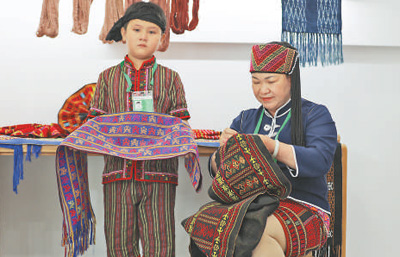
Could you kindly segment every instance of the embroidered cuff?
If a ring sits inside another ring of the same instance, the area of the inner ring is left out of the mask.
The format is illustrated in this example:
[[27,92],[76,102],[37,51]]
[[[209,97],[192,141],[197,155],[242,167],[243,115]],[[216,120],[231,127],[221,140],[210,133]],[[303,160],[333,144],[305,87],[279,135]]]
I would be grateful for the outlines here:
[[180,108],[182,109],[175,110],[170,112],[170,115],[180,118],[183,120],[187,120],[190,119],[190,115],[187,109],[188,108]]

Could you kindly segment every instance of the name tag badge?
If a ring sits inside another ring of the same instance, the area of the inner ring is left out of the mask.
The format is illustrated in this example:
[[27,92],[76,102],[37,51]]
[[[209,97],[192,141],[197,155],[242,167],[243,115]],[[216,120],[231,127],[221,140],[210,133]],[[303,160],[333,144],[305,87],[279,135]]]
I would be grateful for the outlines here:
[[153,95],[152,91],[136,91],[132,92],[132,99],[133,111],[139,111],[150,112],[154,112],[153,97]]

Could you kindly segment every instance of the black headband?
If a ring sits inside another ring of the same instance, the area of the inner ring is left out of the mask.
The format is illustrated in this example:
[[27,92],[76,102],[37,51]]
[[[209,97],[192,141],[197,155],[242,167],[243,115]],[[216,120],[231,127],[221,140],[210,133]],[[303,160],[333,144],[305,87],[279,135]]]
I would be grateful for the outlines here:
[[113,40],[117,42],[122,40],[121,29],[125,24],[134,19],[138,19],[150,22],[155,24],[160,27],[164,34],[166,27],[166,18],[164,12],[161,7],[153,3],[149,2],[138,2],[131,5],[126,11],[123,17],[120,18],[113,26],[108,33],[106,39],[110,41]]

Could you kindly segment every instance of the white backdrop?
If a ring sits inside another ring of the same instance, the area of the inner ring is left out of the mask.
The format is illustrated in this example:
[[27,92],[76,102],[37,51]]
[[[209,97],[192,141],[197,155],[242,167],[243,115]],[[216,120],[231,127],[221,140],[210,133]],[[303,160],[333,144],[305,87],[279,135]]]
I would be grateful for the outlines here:
[[[400,3],[395,0],[343,0],[344,65],[302,69],[303,96],[316,102],[326,104],[331,112],[343,141],[348,147],[348,195],[347,256],[396,256],[397,232],[400,228],[399,219],[393,218],[400,211],[399,192],[400,169],[394,162],[400,153],[398,149],[399,143],[400,108],[396,104],[400,93],[398,75],[400,68],[400,36],[398,31]],[[36,37],[35,33],[39,22],[42,0],[28,1],[6,1],[0,10],[0,33],[2,37],[0,44],[0,126],[28,123],[48,123],[57,122],[57,113],[66,98],[84,84],[96,81],[99,73],[104,69],[119,62],[125,54],[125,46],[120,44],[103,44],[98,38],[104,18],[104,0],[93,1],[88,33],[81,36],[72,33],[72,1],[60,1],[60,35],[54,39]],[[190,122],[193,128],[224,129],[241,109],[258,106],[251,92],[249,72],[249,51],[253,43],[279,40],[280,28],[280,0],[266,1],[234,1],[222,0],[218,1],[202,0],[200,4],[200,22],[197,29],[180,36],[172,35],[170,47],[166,53],[157,53],[158,61],[178,71],[183,81],[192,118]],[[61,239],[61,216],[54,173],[54,156],[44,156],[25,164],[25,177],[19,187],[19,195],[12,193],[12,156],[0,156],[0,257],[33,256],[62,256]],[[207,201],[206,191],[210,182],[207,177],[206,158],[200,158],[205,177],[204,191],[197,196],[190,186],[184,168],[181,164],[176,211],[177,243],[177,257],[187,256],[187,237],[180,225],[181,220],[194,212],[199,206]],[[91,157],[89,161],[92,200],[98,221],[96,246],[90,248],[86,256],[105,256],[104,236],[103,232],[102,187],[99,180],[102,163],[101,157]]]

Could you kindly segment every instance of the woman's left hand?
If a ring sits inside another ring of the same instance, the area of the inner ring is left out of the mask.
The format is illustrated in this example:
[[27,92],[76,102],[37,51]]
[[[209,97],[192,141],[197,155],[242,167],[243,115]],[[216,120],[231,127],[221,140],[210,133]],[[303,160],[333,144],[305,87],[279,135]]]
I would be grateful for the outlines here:
[[224,129],[221,135],[219,140],[220,146],[224,145],[228,140],[228,139],[234,135],[236,135],[238,132],[232,129],[228,128],[227,128],[225,129]]

